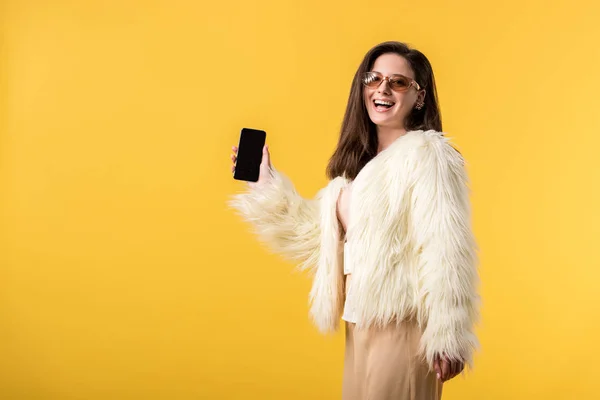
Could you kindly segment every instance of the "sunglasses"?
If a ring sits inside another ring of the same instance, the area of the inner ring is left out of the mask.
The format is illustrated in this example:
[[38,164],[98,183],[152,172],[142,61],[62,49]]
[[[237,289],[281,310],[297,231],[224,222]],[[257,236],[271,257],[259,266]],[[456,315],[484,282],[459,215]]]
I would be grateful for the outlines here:
[[416,81],[405,76],[400,74],[394,74],[388,77],[384,77],[381,73],[373,71],[363,73],[362,81],[363,85],[369,88],[374,89],[379,87],[384,80],[388,80],[389,85],[392,90],[399,92],[404,92],[408,90],[411,86],[415,87],[417,91],[422,89]]

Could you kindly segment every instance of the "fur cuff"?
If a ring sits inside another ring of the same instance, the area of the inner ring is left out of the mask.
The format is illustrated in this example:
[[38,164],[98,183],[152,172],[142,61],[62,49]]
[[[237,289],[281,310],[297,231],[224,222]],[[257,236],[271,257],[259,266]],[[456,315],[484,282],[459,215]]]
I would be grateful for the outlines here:
[[272,167],[271,172],[272,178],[269,182],[251,187],[246,192],[235,194],[228,203],[246,221],[252,225],[254,232],[263,243],[274,252],[279,254],[290,260],[300,262],[299,268],[303,270],[315,266],[319,257],[319,238],[320,234],[318,201],[304,199],[298,194],[290,180]]

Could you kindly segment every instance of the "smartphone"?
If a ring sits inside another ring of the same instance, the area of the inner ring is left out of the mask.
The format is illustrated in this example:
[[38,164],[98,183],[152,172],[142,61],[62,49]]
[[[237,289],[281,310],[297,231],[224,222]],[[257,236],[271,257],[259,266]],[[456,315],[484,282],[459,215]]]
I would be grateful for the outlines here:
[[260,165],[262,161],[262,154],[266,139],[266,131],[248,128],[243,128],[240,134],[240,138],[238,148],[237,159],[234,172],[234,179],[244,181],[257,182],[259,177],[260,169]]

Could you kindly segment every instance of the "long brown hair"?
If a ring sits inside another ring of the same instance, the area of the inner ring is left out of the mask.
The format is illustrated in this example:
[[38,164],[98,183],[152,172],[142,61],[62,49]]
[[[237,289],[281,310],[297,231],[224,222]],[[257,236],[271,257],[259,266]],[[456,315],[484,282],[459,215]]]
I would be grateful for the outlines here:
[[441,115],[438,104],[436,86],[432,67],[425,55],[418,50],[410,48],[407,44],[394,41],[390,41],[379,44],[368,51],[354,76],[337,147],[329,161],[326,172],[329,179],[344,175],[350,179],[354,179],[367,162],[377,154],[378,140],[376,127],[370,119],[364,101],[364,94],[361,79],[364,72],[370,71],[378,57],[384,54],[395,53],[406,59],[414,72],[416,80],[426,92],[424,106],[421,110],[413,109],[407,117],[405,129],[410,130],[431,130],[442,131]]

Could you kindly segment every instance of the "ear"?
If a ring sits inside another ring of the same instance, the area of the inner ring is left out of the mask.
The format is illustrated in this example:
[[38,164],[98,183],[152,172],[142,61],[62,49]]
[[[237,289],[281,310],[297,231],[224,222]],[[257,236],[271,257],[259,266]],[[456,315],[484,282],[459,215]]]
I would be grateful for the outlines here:
[[423,89],[418,92],[417,103],[423,103],[426,95],[426,91],[427,90]]

